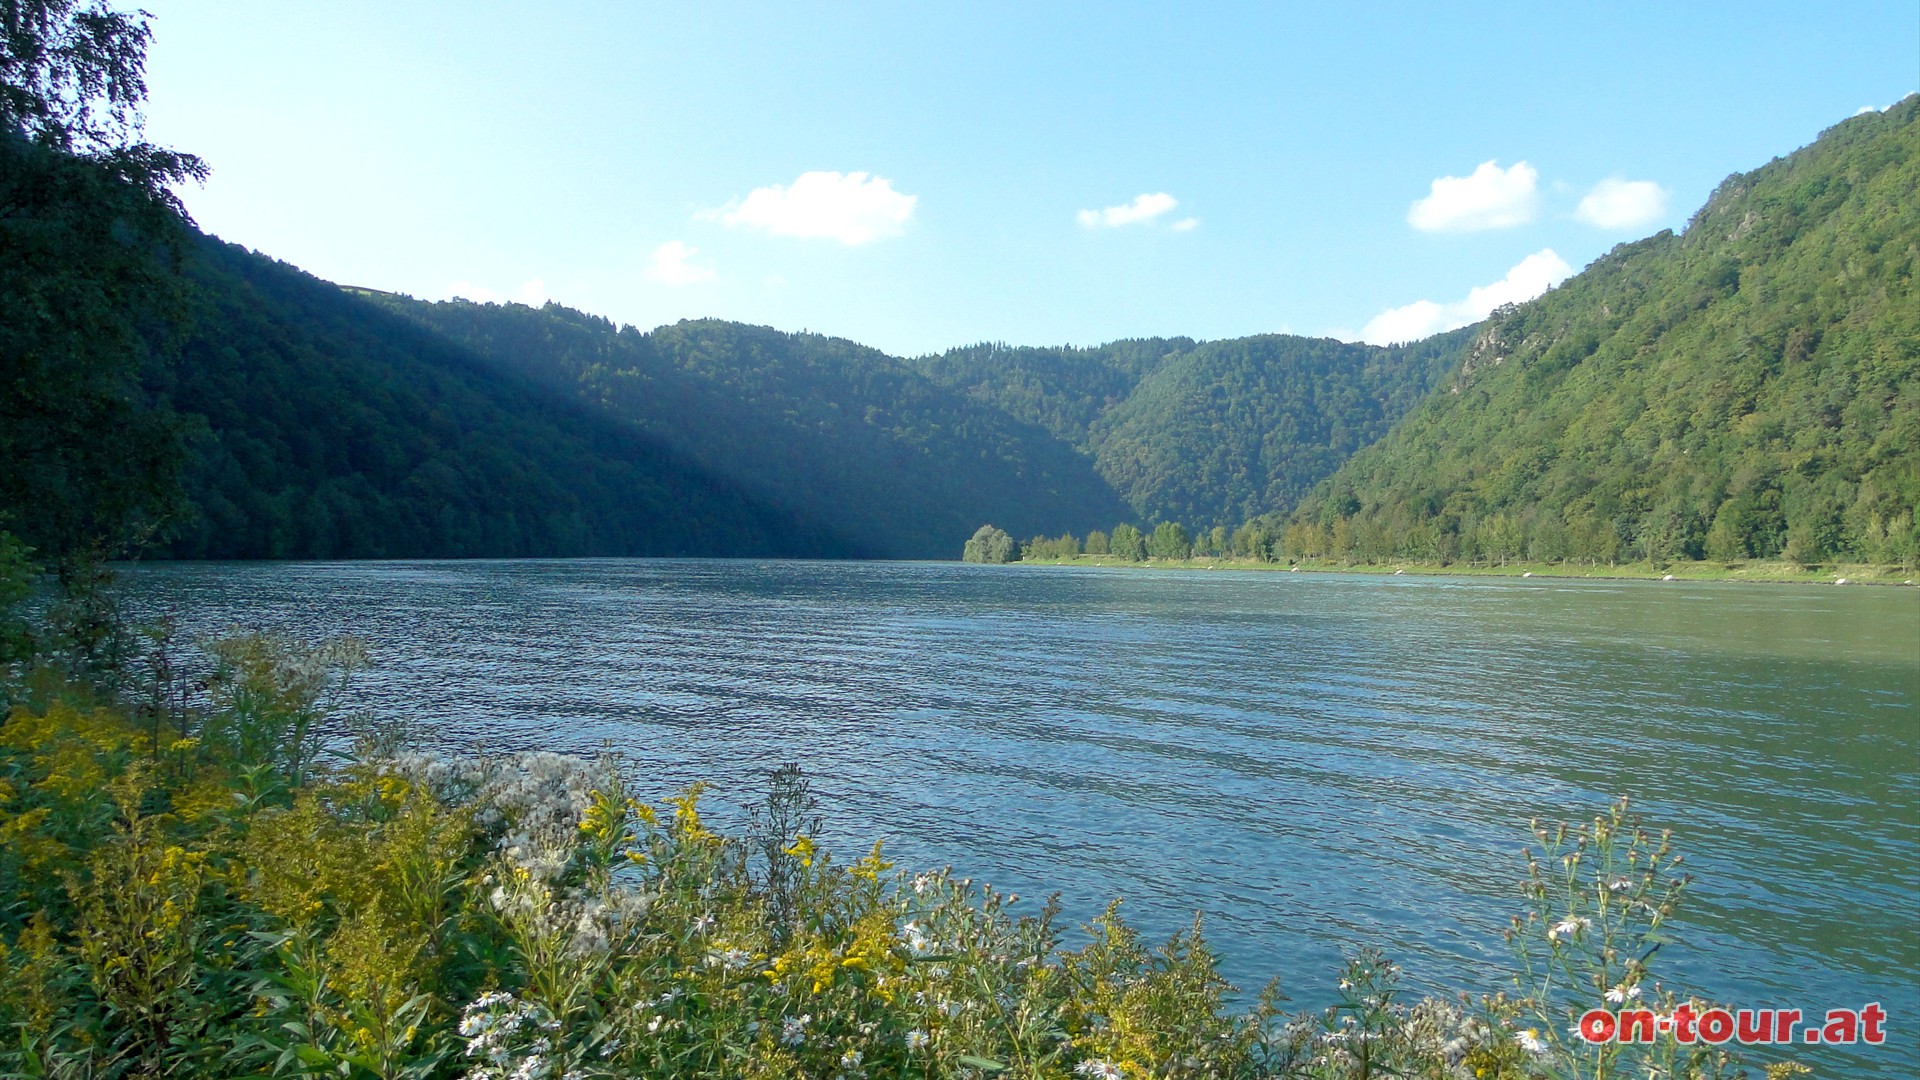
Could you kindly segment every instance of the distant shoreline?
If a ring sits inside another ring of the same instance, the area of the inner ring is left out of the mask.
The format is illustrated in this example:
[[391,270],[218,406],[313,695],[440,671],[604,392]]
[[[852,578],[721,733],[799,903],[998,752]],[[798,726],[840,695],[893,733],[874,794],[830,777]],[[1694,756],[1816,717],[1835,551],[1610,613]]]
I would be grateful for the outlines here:
[[1544,578],[1589,580],[1728,581],[1769,584],[1849,584],[1897,586],[1920,584],[1920,572],[1863,564],[1837,564],[1828,568],[1810,569],[1775,561],[1756,560],[1732,564],[1712,562],[1677,562],[1661,566],[1643,562],[1597,567],[1541,563],[1518,563],[1487,567],[1409,562],[1394,562],[1368,565],[1309,560],[1293,564],[1228,558],[1152,559],[1136,562],[1114,555],[1082,555],[1064,558],[1022,559],[1012,565],[1109,567],[1184,570],[1251,570],[1267,572],[1288,572],[1465,577]]

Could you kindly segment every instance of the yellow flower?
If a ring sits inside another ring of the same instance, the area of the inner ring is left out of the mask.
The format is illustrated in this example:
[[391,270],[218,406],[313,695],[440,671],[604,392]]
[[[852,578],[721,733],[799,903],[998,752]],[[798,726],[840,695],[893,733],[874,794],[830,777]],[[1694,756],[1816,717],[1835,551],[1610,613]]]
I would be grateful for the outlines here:
[[800,835],[792,845],[784,849],[784,853],[800,861],[802,867],[811,867],[815,850],[815,845],[811,838],[805,835]]
[[697,804],[700,795],[706,786],[702,783],[694,783],[684,794],[668,799],[675,807],[674,815],[675,825],[681,840],[693,842],[717,840],[718,836],[706,828],[699,814]]
[[856,878],[872,882],[877,882],[879,875],[892,868],[893,864],[882,858],[882,843],[877,840],[870,854],[856,862],[851,869],[852,875]]

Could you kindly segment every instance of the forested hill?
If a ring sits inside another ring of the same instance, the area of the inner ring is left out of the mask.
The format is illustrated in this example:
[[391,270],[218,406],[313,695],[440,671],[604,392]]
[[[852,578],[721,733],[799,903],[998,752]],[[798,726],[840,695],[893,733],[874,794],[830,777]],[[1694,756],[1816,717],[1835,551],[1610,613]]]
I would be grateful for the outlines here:
[[794,515],[829,522],[864,554],[881,557],[950,558],[979,523],[991,520],[1024,535],[1109,526],[1131,514],[1083,456],[1043,428],[938,385],[900,360],[848,341],[712,320],[683,322],[644,333],[550,303],[542,309],[459,301],[433,304],[386,296],[384,304],[485,358],[493,370],[569,393],[683,454],[715,474]]
[[1123,340],[1093,347],[1016,347],[992,343],[959,348],[917,360],[918,367],[932,379],[1028,422],[1038,424],[1086,454],[1093,454],[1092,430],[1106,412],[1127,399],[1146,377],[1170,360],[1194,348],[1197,343],[1188,338]]
[[184,504],[157,556],[228,558],[328,558],[601,555],[854,555],[864,550],[818,521],[770,506],[658,442],[572,399],[491,369],[468,351],[328,282],[214,239],[198,238],[186,266],[191,282],[188,333],[177,358],[146,375],[156,407],[176,414],[185,433]]
[[1412,346],[1387,348],[1286,335],[1269,335],[1200,343],[1185,338],[1130,340],[1088,349],[973,346],[919,361],[931,377],[1035,423],[1039,423],[1092,457],[1099,473],[1144,521],[1174,520],[1193,526],[1231,525],[1260,514],[1285,512],[1356,450],[1379,438],[1456,364],[1471,332],[1455,331]]
[[1301,508],[1301,523],[1327,526],[1340,521],[1379,553],[1446,557],[1494,542],[1510,555],[1733,559],[1781,554],[1804,563],[1843,558],[1898,562],[1897,547],[1914,544],[1913,513],[1920,500],[1920,300],[1913,287],[1920,236],[1920,95],[1887,110],[1846,120],[1797,153],[1725,181],[1679,236],[1669,232],[1620,247],[1547,295],[1492,318],[1477,334],[1466,360],[1428,401],[1383,440],[1355,455]]

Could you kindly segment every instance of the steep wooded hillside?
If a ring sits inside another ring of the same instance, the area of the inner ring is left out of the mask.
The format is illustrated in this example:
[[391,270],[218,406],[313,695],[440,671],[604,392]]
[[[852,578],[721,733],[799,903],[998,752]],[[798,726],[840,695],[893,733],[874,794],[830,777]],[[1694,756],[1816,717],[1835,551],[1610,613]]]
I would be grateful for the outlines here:
[[1086,349],[973,346],[919,361],[930,376],[985,402],[1042,425],[1093,458],[1098,473],[1143,521],[1176,520],[1198,528],[1234,524],[1258,514],[1285,512],[1356,450],[1379,438],[1429,391],[1458,358],[1470,335],[1456,331],[1415,345],[1387,348],[1286,335],[1268,335],[1199,343],[1184,338],[1129,340]]
[[186,339],[175,357],[147,373],[151,407],[176,414],[185,437],[184,504],[156,555],[218,558],[341,558],[600,555],[847,555],[859,550],[819,523],[767,505],[660,443],[567,396],[494,370],[466,350],[348,291],[242,249],[203,238],[187,263],[192,295]]
[[903,361],[845,340],[713,320],[687,321],[645,333],[563,307],[420,302],[391,298],[392,309],[486,358],[494,370],[564,392],[700,463],[704,468],[794,515],[828,523],[865,555],[896,558],[951,558],[979,523],[990,520],[1022,535],[1104,526],[1129,512],[1083,455],[1039,426],[939,385]]
[[1326,527],[1339,521],[1380,551],[1424,558],[1497,548],[1536,557],[1744,558],[1783,555],[1805,563],[1845,557],[1891,562],[1910,556],[1920,492],[1920,301],[1913,286],[1920,238],[1920,95],[1887,110],[1846,120],[1800,151],[1724,182],[1681,234],[1667,232],[1621,247],[1539,299],[1495,315],[1476,336],[1465,360],[1427,402],[1378,443],[1355,454],[1303,507],[1298,520]]

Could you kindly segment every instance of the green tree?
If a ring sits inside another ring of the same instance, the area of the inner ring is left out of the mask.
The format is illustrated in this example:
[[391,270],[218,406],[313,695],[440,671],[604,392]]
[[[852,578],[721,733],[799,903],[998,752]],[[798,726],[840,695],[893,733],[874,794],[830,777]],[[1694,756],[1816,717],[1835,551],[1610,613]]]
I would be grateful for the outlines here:
[[1015,542],[1008,533],[991,525],[982,525],[964,545],[962,559],[967,562],[1001,564],[1014,561],[1018,554]]
[[1519,522],[1507,514],[1494,514],[1481,521],[1477,531],[1478,548],[1481,554],[1493,565],[1504,565],[1519,556],[1524,548],[1524,538]]
[[1565,525],[1558,512],[1548,510],[1530,531],[1527,547],[1528,555],[1533,561],[1551,563],[1563,561],[1568,556],[1568,537]]
[[1353,553],[1354,537],[1351,518],[1341,516],[1336,518],[1332,528],[1328,548],[1329,553],[1336,559],[1350,560]]
[[1136,526],[1123,523],[1112,529],[1108,544],[1110,553],[1134,561],[1143,561],[1147,556],[1146,538]]
[[7,0],[0,2],[0,386],[0,522],[53,562],[68,585],[91,576],[85,564],[117,553],[150,537],[176,503],[181,446],[166,413],[146,407],[141,379],[174,348],[186,308],[179,264],[188,232],[172,185],[206,176],[199,159],[154,146],[141,138],[139,106],[145,95],[143,66],[150,35],[143,13],[116,13],[103,2]]
[[1159,522],[1147,542],[1148,554],[1153,558],[1176,560],[1186,560],[1191,554],[1192,545],[1188,534],[1182,525],[1175,522]]

